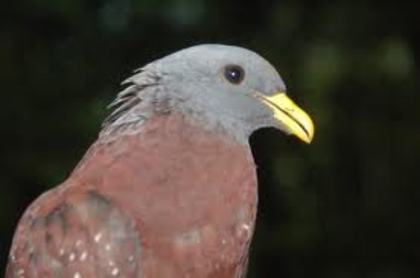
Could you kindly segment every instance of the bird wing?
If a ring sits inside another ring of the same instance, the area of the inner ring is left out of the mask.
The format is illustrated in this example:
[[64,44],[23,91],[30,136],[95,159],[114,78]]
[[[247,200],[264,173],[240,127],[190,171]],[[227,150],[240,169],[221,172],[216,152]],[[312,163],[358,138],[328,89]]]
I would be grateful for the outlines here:
[[43,195],[29,207],[19,224],[13,243],[7,268],[6,277],[70,277],[74,278],[89,277],[138,277],[138,265],[140,253],[140,239],[133,220],[113,202],[93,189],[82,192],[58,192],[54,190]]

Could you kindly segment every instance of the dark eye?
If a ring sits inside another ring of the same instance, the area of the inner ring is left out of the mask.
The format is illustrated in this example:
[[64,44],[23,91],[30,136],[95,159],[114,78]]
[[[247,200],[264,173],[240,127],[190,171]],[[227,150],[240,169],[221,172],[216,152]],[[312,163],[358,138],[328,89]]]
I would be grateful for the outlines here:
[[239,84],[243,81],[245,74],[244,69],[241,67],[237,65],[229,65],[225,67],[224,74],[225,77],[230,83],[235,84]]

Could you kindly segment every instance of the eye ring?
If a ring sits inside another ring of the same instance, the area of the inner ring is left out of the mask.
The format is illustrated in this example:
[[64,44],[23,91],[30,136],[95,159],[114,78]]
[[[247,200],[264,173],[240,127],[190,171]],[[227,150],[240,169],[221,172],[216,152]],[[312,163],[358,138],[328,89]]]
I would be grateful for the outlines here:
[[236,85],[240,84],[243,80],[245,76],[245,72],[243,68],[241,66],[237,65],[227,65],[224,69],[224,75],[225,79],[231,83]]

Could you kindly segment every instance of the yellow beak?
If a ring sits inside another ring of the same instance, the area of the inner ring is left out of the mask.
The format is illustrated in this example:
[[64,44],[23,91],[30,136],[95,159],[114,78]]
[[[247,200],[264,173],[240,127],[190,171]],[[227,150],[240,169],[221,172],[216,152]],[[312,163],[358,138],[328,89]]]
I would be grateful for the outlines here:
[[271,96],[267,96],[260,93],[256,93],[256,97],[259,99],[273,111],[273,116],[275,120],[279,122],[292,134],[293,134],[303,141],[308,144],[312,141],[314,134],[314,125],[312,120],[305,111],[304,111],[299,107],[283,92],[279,92]]

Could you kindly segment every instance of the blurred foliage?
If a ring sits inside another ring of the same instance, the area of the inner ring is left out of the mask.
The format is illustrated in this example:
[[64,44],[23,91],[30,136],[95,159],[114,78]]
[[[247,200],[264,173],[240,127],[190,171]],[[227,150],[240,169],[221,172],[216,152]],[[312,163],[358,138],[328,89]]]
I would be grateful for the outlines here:
[[4,4],[0,13],[0,64],[2,137],[0,165],[3,171],[0,180],[3,192],[0,196],[0,262],[4,267],[14,228],[25,207],[43,191],[63,181],[97,134],[107,105],[118,90],[118,83],[134,69],[156,58],[187,46],[207,42],[234,44],[253,49],[267,58],[279,69],[288,85],[290,94],[312,114],[317,125],[316,139],[311,146],[304,146],[293,139],[271,130],[257,131],[250,140],[259,166],[260,190],[260,208],[255,239],[253,243],[249,277],[367,277],[371,278],[416,277],[420,276],[420,195],[419,182],[420,129],[419,96],[420,38],[419,5],[414,1],[257,1],[250,3],[237,0],[54,0],[21,0]]

